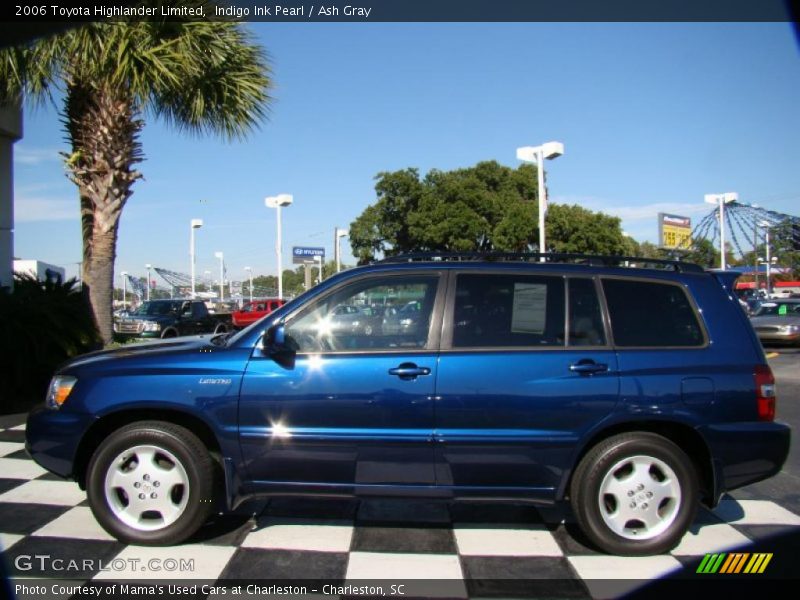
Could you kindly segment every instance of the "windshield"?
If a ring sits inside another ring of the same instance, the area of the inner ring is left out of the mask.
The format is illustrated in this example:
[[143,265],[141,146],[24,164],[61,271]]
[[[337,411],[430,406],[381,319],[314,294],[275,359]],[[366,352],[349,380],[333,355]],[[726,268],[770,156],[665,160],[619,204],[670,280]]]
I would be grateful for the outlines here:
[[791,316],[800,317],[800,303],[788,303],[766,302],[761,304],[755,313],[755,316]]
[[161,316],[178,312],[179,304],[171,302],[145,302],[130,314],[134,316]]

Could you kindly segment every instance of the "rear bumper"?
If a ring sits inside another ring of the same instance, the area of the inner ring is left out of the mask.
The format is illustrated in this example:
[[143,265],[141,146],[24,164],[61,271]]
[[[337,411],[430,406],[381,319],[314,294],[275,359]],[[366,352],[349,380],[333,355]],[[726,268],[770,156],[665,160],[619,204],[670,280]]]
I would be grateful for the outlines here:
[[73,475],[75,458],[78,446],[85,433],[94,420],[93,416],[61,410],[53,410],[42,407],[31,411],[28,416],[26,428],[26,450],[37,463],[44,468],[62,477],[69,478]]
[[724,493],[771,477],[780,471],[788,455],[791,437],[791,428],[785,424],[772,422],[765,423],[753,422],[751,423],[732,423],[711,425],[701,428],[700,432],[708,442],[714,464],[715,487],[713,500],[715,505]]

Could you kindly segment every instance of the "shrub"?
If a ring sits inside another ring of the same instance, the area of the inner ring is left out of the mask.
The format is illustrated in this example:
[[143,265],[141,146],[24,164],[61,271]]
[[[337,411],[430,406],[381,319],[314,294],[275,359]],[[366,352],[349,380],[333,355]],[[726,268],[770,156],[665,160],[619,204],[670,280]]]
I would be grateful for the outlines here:
[[60,364],[70,358],[102,346],[87,298],[76,286],[76,280],[72,279],[65,282],[50,279],[43,282],[28,274],[15,276],[15,289],[4,288],[0,289],[0,354],[4,357],[0,367],[3,384],[0,388],[0,414],[24,411],[44,399],[49,380]]

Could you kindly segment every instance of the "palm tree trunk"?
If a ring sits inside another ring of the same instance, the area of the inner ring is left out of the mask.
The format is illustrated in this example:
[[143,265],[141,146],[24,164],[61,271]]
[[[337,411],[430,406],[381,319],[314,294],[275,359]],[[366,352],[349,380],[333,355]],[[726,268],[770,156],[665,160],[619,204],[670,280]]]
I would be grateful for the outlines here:
[[123,207],[132,193],[132,185],[142,175],[132,167],[142,159],[138,138],[142,123],[132,99],[121,90],[98,87],[91,82],[71,81],[68,86],[65,102],[64,124],[73,152],[65,158],[71,179],[79,188],[83,247],[83,284],[87,288],[96,323],[105,343],[113,338],[113,288],[118,226]]

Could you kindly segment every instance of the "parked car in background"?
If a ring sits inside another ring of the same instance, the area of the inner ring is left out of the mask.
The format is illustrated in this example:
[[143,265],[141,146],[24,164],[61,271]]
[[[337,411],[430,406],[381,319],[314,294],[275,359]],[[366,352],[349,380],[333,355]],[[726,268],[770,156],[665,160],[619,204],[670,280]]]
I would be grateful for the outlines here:
[[167,338],[210,333],[224,333],[232,329],[231,315],[223,313],[211,314],[203,300],[151,300],[143,303],[135,310],[127,315],[116,320],[114,324],[114,333],[118,338],[129,339]]
[[[727,492],[779,473],[790,448],[790,427],[776,421],[775,382],[763,350],[732,292],[737,273],[708,271],[688,263],[637,258],[638,267],[625,266],[621,258],[566,255],[517,255],[442,254],[402,256],[338,273],[236,335],[189,338],[89,354],[62,365],[53,378],[45,404],[28,414],[26,450],[44,468],[79,482],[99,523],[116,538],[129,544],[178,544],[196,532],[213,512],[233,509],[252,497],[331,495],[338,497],[391,496],[409,502],[414,497],[459,501],[494,500],[550,505],[568,502],[587,541],[605,552],[622,555],[661,554],[676,547],[694,520],[699,502],[714,507]],[[364,307],[400,308],[368,336],[360,328],[331,326],[338,318],[360,319]]]
[[774,299],[762,301],[751,318],[751,323],[762,344],[800,344],[800,299]]
[[274,311],[285,304],[285,300],[276,298],[262,299],[245,302],[241,309],[232,313],[232,323],[235,328],[242,328],[246,327]]

